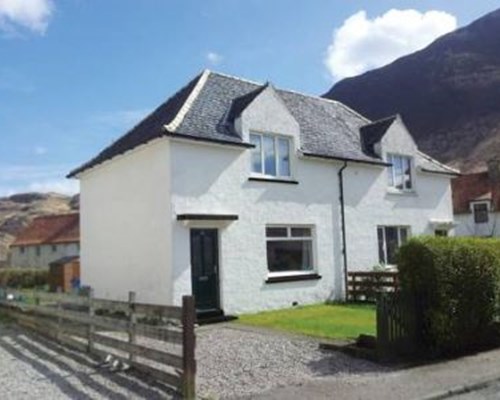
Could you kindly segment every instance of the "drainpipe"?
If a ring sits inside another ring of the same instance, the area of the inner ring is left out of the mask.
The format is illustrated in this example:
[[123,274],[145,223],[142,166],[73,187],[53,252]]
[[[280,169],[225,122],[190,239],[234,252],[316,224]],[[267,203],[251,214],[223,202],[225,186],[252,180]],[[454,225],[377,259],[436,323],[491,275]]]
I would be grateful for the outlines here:
[[342,243],[343,266],[344,278],[344,291],[345,301],[349,300],[348,299],[348,275],[347,277],[348,269],[347,254],[346,233],[345,214],[344,193],[343,172],[347,167],[347,162],[344,162],[344,165],[340,168],[338,172],[339,188],[340,195],[339,197],[341,213],[341,221]]

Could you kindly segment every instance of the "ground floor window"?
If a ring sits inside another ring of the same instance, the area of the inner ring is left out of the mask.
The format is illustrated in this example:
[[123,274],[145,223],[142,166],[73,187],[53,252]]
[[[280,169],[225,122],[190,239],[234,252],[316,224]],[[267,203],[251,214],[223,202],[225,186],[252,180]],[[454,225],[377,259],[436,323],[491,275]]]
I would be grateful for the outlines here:
[[395,265],[397,261],[396,258],[396,254],[399,247],[407,241],[410,233],[410,228],[405,226],[380,226],[377,228],[379,255],[379,263],[384,264]]
[[447,237],[448,235],[448,230],[444,229],[436,229],[435,232],[435,236],[442,237]]
[[267,257],[268,269],[270,273],[295,272],[308,272],[314,270],[313,257],[313,239],[311,227],[289,226],[268,226],[266,229]]

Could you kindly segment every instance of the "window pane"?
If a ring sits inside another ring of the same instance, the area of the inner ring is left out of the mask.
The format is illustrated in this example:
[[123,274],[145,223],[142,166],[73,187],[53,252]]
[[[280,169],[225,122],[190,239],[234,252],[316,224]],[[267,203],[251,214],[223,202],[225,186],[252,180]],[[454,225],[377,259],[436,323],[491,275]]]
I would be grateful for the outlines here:
[[275,141],[273,136],[264,135],[263,138],[264,158],[265,170],[265,174],[270,175],[276,176],[276,162]]
[[269,237],[286,237],[288,236],[287,232],[287,228],[279,227],[267,227],[266,230],[266,236]]
[[291,228],[291,236],[294,237],[311,237],[311,228]]
[[411,189],[412,187],[411,174],[411,158],[407,157],[403,158],[404,178],[404,185],[405,189]]
[[379,261],[382,265],[386,263],[385,256],[385,248],[384,239],[383,228],[377,228],[378,243],[379,257]]
[[401,228],[400,229],[400,235],[401,243],[399,243],[399,247],[400,246],[407,242],[408,238],[408,229],[404,227],[403,227]]
[[270,272],[297,271],[309,271],[313,269],[312,254],[312,242],[309,240],[296,240],[292,241],[267,241],[267,250],[268,268]]
[[255,145],[255,148],[253,148],[251,154],[252,172],[261,173],[262,173],[262,139],[260,135],[251,134],[250,136],[250,140],[251,144]]
[[279,156],[278,162],[279,170],[279,176],[290,176],[290,143],[288,139],[278,138]]
[[[389,186],[393,187],[394,185],[394,181],[393,174],[394,166],[392,166],[387,168],[388,178]],[[393,159],[392,155],[388,155],[387,158],[387,162],[392,164],[393,163]]]
[[474,219],[475,223],[487,223],[489,219],[488,216],[488,208],[486,204],[476,204],[473,206],[474,214]]
[[385,227],[385,234],[387,254],[387,264],[396,264],[396,254],[398,247],[398,227]]
[[402,158],[399,156],[393,156],[394,170],[394,180],[395,178],[394,186],[398,189],[403,189],[404,185],[404,181],[403,166]]

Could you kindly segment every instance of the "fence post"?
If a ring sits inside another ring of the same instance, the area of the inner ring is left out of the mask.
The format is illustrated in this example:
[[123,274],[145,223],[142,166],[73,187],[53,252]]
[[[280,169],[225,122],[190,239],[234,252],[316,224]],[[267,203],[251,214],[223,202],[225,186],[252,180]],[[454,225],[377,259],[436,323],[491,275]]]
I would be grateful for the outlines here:
[[93,300],[94,296],[94,290],[93,288],[89,288],[88,295],[88,315],[89,319],[88,330],[88,341],[87,352],[92,353],[94,349],[94,337],[95,327],[93,323],[93,318],[95,314],[94,304]]
[[183,389],[183,399],[195,399],[195,378],[196,372],[195,349],[195,334],[194,330],[195,320],[195,304],[193,296],[183,296],[182,301],[182,315],[183,337],[183,375],[182,379]]
[[388,332],[387,319],[388,319],[386,303],[387,298],[384,294],[380,293],[377,297],[376,309],[377,331],[376,329],[377,343],[377,351],[379,359],[385,359],[387,355],[388,337]]
[[61,293],[61,289],[59,286],[57,289],[57,327],[56,338],[59,343],[60,341],[60,335],[62,335],[62,317],[61,319],[62,309]]
[[[136,328],[137,316],[135,312],[136,293],[130,290],[129,295],[129,326],[128,330],[129,342],[131,345],[136,344]],[[136,357],[133,353],[129,353],[129,360],[135,363]]]

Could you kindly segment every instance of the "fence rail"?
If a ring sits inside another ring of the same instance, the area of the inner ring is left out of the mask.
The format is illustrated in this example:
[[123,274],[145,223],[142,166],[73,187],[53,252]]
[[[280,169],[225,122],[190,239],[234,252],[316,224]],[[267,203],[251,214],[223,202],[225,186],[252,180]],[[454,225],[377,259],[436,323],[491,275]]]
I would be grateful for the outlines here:
[[129,301],[116,301],[94,298],[92,290],[85,296],[35,292],[30,295],[23,293],[7,290],[0,299],[0,308],[20,325],[26,327],[61,343],[103,358],[111,355],[114,360],[148,374],[154,378],[173,387],[182,393],[185,399],[195,399],[195,376],[196,372],[195,351],[195,314],[194,297],[184,296],[182,307],[148,304],[136,302],[135,292],[129,292]]
[[364,271],[362,272],[348,272],[348,298],[350,301],[363,302],[376,302],[379,293],[395,292],[399,289],[398,273],[394,271]]

